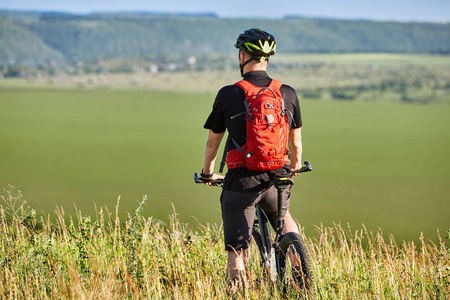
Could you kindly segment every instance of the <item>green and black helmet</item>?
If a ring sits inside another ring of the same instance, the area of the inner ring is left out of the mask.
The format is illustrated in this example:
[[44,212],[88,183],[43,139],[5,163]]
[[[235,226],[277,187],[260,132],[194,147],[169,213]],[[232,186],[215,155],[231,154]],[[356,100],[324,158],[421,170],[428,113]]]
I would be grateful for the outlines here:
[[276,48],[276,44],[274,36],[266,32],[256,28],[252,28],[239,35],[235,47],[253,56],[258,57],[267,57],[275,54]]
[[268,33],[257,28],[252,28],[239,35],[239,36],[235,44],[235,47],[249,54],[252,57],[244,63],[240,64],[241,74],[243,77],[243,67],[251,61],[253,60],[263,62],[267,60],[270,56],[275,54],[276,48],[276,44],[274,36]]

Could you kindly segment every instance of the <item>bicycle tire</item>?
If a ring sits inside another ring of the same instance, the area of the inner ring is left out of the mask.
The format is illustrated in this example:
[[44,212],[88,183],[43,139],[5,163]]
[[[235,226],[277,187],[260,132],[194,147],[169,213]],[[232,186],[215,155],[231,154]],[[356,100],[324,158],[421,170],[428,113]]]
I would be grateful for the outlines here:
[[[285,294],[291,291],[298,291],[303,295],[310,297],[314,297],[314,280],[310,261],[306,246],[306,245],[301,237],[298,233],[289,232],[282,237],[279,243],[279,251],[277,251],[277,258],[280,267],[279,274],[279,280],[283,287],[283,291]],[[289,261],[289,250],[293,251],[299,262],[299,266],[297,268],[293,267],[291,269],[291,276],[288,275],[289,271],[287,266]]]
[[271,281],[275,281],[277,277],[276,263],[275,258],[276,260],[274,248],[272,247],[271,246],[269,260],[268,262],[267,259],[262,248],[263,248],[262,238],[260,230],[258,226],[253,226],[252,235],[256,245],[257,245],[261,260],[261,264]]

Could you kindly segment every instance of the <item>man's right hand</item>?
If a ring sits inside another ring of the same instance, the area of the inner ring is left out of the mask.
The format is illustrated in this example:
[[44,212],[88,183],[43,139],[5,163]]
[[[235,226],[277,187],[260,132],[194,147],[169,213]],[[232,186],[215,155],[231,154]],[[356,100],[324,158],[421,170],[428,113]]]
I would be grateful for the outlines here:
[[212,175],[207,178],[202,176],[201,178],[203,179],[205,184],[211,186],[215,185],[216,184],[210,182],[217,180],[224,180],[224,176],[219,174],[213,173],[212,174]]

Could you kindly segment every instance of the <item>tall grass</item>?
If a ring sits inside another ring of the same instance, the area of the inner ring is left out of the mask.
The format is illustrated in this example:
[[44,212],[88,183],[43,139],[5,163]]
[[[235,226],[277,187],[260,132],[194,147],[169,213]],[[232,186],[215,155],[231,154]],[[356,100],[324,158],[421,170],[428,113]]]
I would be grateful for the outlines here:
[[447,299],[450,295],[450,249],[445,246],[444,242],[440,238],[438,246],[421,236],[421,245],[416,245],[412,242],[405,242],[401,245],[397,245],[393,236],[386,239],[381,230],[374,234],[364,229],[354,233],[338,224],[331,228],[317,227],[320,239],[316,241],[309,241],[310,251],[315,267],[317,293],[324,298],[363,299]]
[[[102,208],[97,209],[96,217],[85,217],[78,209],[74,218],[66,216],[62,207],[55,211],[56,221],[52,222],[50,216],[37,219],[36,214],[22,199],[20,192],[10,186],[0,195],[0,294],[2,299],[21,299],[26,298],[51,299],[125,299],[223,299],[229,297],[225,276],[226,259],[222,239],[221,228],[215,225],[199,223],[196,230],[179,222],[174,208],[169,226],[163,226],[154,219],[142,217],[141,212],[147,201],[146,195],[135,211],[124,220],[118,219],[119,199],[114,213]],[[315,240],[306,239],[310,254],[316,283],[316,298],[323,299],[402,299],[418,298],[447,299],[450,295],[450,250],[441,239],[438,244],[427,242],[423,236],[418,247],[410,242],[396,245],[393,238],[384,239],[381,230],[375,234],[363,230],[354,232],[337,224],[333,227],[318,227],[319,238]],[[269,282],[261,281],[262,271],[258,262],[256,249],[252,249],[253,259],[250,266],[247,298],[252,299],[272,299],[281,298],[280,294]]]

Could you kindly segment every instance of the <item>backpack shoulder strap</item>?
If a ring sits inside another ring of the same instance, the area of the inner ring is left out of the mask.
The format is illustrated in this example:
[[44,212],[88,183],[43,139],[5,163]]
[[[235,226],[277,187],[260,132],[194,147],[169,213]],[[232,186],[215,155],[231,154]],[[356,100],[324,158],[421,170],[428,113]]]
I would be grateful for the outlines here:
[[240,145],[234,140],[228,132],[228,135],[223,152],[222,159],[221,163],[220,164],[219,173],[222,173],[224,168],[228,152],[231,150],[232,146],[233,143],[235,147],[240,153],[243,153],[244,151]]
[[284,99],[281,94],[281,87],[283,84],[279,81],[273,78],[268,87],[269,88],[275,93],[276,93],[281,100],[282,106],[282,115],[284,116],[286,112]]
[[[254,85],[248,81],[246,80],[241,80],[237,82],[234,85],[238,86],[245,90],[246,90],[253,87],[257,89],[263,88],[264,87],[259,87]],[[280,88],[283,84],[279,81],[273,78],[267,87],[275,87]]]
[[231,140],[231,136],[229,135],[228,135],[223,152],[222,160],[220,164],[219,173],[222,173],[225,165],[225,161],[227,156],[227,154],[231,147],[230,144]]
[[268,87],[280,89],[283,84],[279,81],[275,79],[272,79],[272,80],[269,85]]
[[253,87],[256,87],[248,81],[246,80],[242,80],[237,82],[233,85],[235,85],[241,88],[246,92]]

